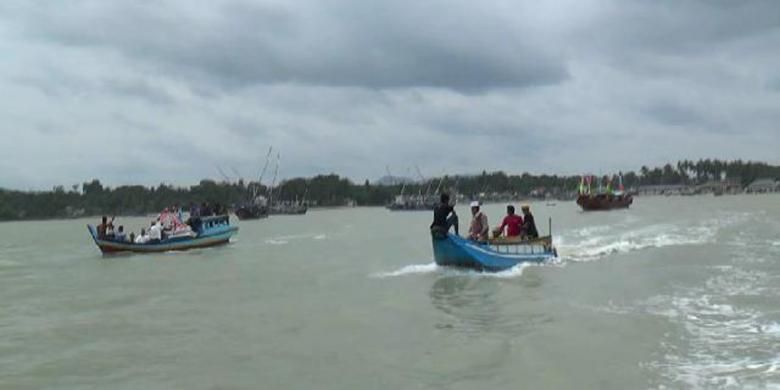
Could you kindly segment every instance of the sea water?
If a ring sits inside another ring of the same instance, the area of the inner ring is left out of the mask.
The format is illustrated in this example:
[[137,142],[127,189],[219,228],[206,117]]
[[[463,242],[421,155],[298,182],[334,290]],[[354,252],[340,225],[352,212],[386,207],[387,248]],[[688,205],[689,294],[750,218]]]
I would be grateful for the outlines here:
[[[495,274],[439,267],[433,261],[428,226],[432,216],[426,212],[390,212],[381,208],[313,210],[306,216],[274,216],[266,220],[237,222],[240,232],[228,246],[178,253],[103,257],[93,244],[82,220],[0,223],[0,389],[169,389],[356,388],[419,389],[588,388],[609,389],[680,388],[780,388],[780,195],[748,196],[642,197],[629,210],[583,213],[572,203],[530,204],[543,234],[551,217],[560,258],[546,265],[521,266]],[[136,218],[118,218],[127,230],[139,230],[149,222]],[[492,225],[501,219],[505,205],[485,206]],[[467,206],[458,205],[462,223],[468,220]]]

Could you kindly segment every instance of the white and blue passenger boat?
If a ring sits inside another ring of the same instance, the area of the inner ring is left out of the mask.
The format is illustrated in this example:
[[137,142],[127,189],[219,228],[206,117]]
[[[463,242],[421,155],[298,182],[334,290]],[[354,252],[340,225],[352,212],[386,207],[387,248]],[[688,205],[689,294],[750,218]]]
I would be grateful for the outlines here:
[[142,243],[133,243],[126,241],[120,241],[98,238],[96,226],[86,225],[95,243],[104,254],[127,252],[144,253],[154,253],[172,251],[179,251],[216,246],[228,243],[231,237],[238,231],[238,227],[230,225],[229,217],[225,215],[220,216],[202,217],[193,231],[194,235],[165,238],[156,242]]
[[472,241],[450,233],[432,232],[433,249],[435,261],[438,265],[462,267],[485,271],[496,272],[511,268],[521,263],[542,263],[557,258],[557,252],[553,245],[551,236],[542,237],[526,240],[521,239],[505,238],[492,239],[484,242]]

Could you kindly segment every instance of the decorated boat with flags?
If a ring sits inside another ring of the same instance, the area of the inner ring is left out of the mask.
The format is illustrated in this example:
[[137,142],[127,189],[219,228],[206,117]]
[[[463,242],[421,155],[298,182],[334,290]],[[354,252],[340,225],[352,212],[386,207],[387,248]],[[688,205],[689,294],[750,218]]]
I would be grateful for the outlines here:
[[164,234],[161,239],[149,239],[142,242],[133,242],[126,240],[119,240],[99,234],[99,229],[91,225],[86,225],[95,243],[103,254],[126,253],[153,253],[173,251],[180,251],[198,248],[210,247],[229,243],[231,237],[238,232],[238,227],[230,225],[229,216],[225,215],[198,218],[191,222],[192,227],[188,229],[179,229],[175,228],[168,234]]
[[444,266],[453,266],[493,272],[506,270],[523,263],[542,263],[557,258],[557,252],[553,245],[551,236],[542,237],[528,240],[503,238],[490,240],[483,242],[468,240],[457,235],[449,233],[445,234],[432,233],[432,240],[434,257],[436,264]]
[[[576,202],[584,211],[601,211],[628,208],[633,202],[633,197],[625,191],[622,180],[622,174],[618,176],[618,191],[613,190],[612,178],[607,178],[599,183],[599,190],[594,193],[591,188],[594,177],[589,175],[582,177],[579,188],[579,193]],[[602,190],[602,182],[606,180],[606,189]]]

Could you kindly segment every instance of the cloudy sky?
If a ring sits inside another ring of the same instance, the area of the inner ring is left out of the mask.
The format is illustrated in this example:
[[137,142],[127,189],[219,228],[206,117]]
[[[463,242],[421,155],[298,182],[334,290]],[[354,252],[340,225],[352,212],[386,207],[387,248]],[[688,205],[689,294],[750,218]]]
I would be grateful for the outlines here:
[[3,0],[0,4],[0,137],[0,187],[28,189],[75,184],[96,177],[109,184],[193,183],[204,177],[219,178],[218,165],[229,175],[256,176],[270,144],[280,151],[282,177],[334,172],[359,180],[379,178],[389,165],[394,174],[406,174],[415,163],[428,175],[495,170],[564,173],[637,168],[685,158],[711,157],[752,159],[780,163],[780,2],[697,0],[663,1],[595,0],[528,1],[392,0],[276,0],[272,1],[108,0],[41,1]]

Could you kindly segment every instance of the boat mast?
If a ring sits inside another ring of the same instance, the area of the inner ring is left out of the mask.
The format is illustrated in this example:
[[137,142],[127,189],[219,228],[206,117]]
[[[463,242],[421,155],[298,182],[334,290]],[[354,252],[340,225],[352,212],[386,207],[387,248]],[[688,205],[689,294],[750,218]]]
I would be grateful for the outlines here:
[[252,198],[253,202],[254,200],[257,196],[257,189],[262,183],[265,174],[269,165],[271,153],[272,153],[272,146],[270,146],[266,156],[266,160],[258,179],[258,186],[256,186],[253,190]]
[[435,194],[439,194],[444,180],[444,175],[443,173],[436,188],[435,193]]
[[278,175],[279,165],[280,155],[281,154],[277,153],[277,160],[276,164],[273,178],[271,186],[269,187],[268,196],[268,201],[269,207],[272,203],[273,193],[276,183]]
[[418,166],[416,164],[415,167],[417,173],[419,177],[422,182],[420,187],[419,194],[422,200],[426,199],[429,195],[431,183],[429,182],[427,187],[426,188],[425,194],[423,197],[422,190],[422,186],[426,181],[425,177],[422,174]]
[[[405,190],[406,184],[406,180],[403,180],[402,178],[402,185],[400,193],[400,196],[403,197]],[[408,170],[407,171],[408,173]]]

